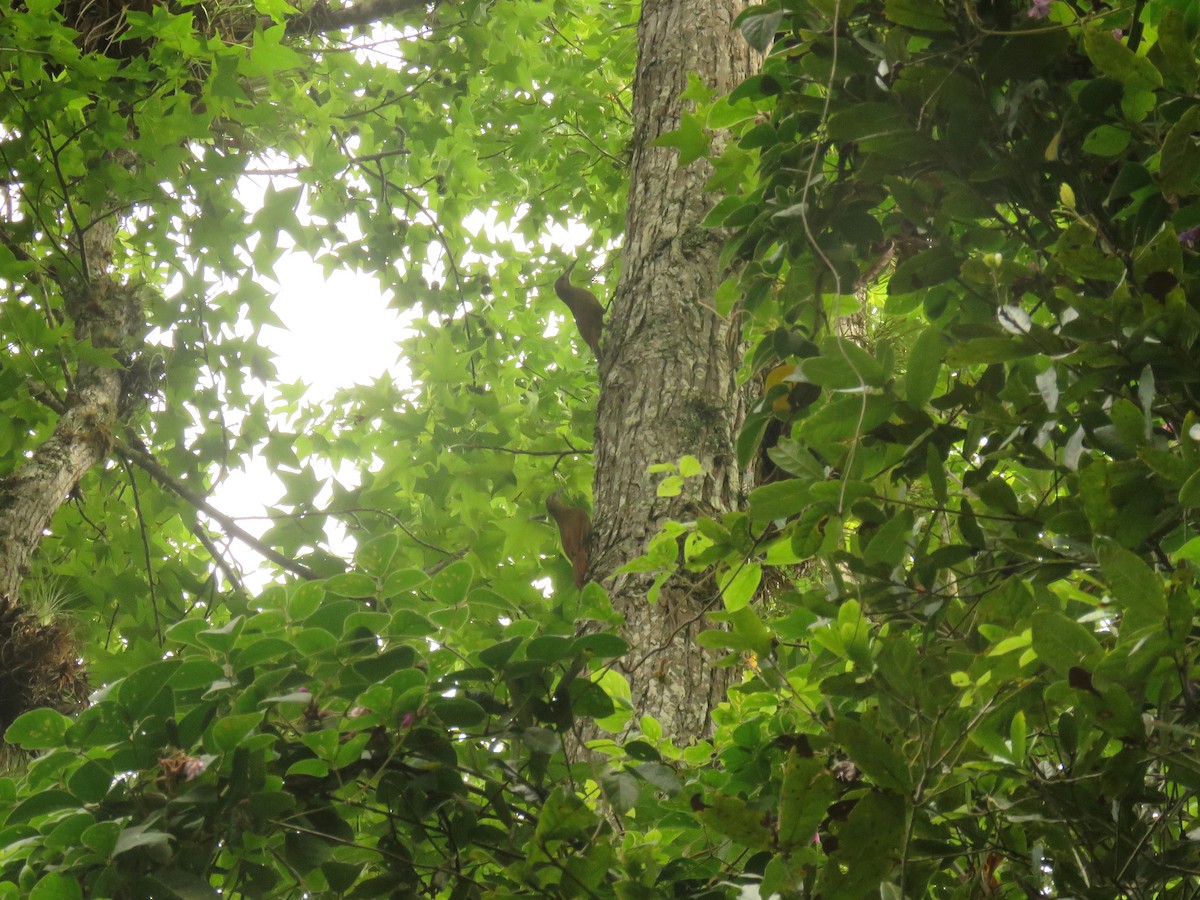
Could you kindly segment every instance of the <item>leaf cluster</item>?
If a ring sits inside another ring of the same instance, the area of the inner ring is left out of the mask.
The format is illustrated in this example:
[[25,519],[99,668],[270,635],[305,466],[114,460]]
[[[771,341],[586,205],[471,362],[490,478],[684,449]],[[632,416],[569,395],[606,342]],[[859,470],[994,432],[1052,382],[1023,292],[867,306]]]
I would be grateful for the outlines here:
[[[624,12],[603,8],[579,19],[564,46],[544,39],[544,4],[515,4],[504,18],[472,4],[434,12],[395,69],[335,45],[290,49],[265,28],[238,44],[202,39],[164,11],[146,22],[148,51],[120,60],[77,50],[69,29],[41,4],[0,18],[3,40],[41,53],[4,63],[4,160],[22,205],[0,242],[0,277],[15,288],[0,314],[7,347],[0,404],[18,427],[0,434],[2,458],[13,463],[49,428],[28,381],[64,390],[74,353],[54,273],[71,264],[72,230],[125,209],[116,264],[173,289],[152,307],[150,324],[167,334],[163,402],[135,426],[178,479],[204,487],[253,447],[284,473],[287,490],[264,540],[324,576],[249,592],[220,589],[193,510],[117,466],[94,474],[56,520],[39,564],[60,576],[98,650],[88,660],[101,691],[77,718],[39,709],[14,723],[6,738],[40,756],[0,785],[0,893],[40,897],[159,896],[725,897],[751,890],[787,897],[1191,897],[1197,873],[1197,545],[1190,518],[1199,503],[1198,31],[1191,5],[1163,0],[1115,10],[1057,2],[1039,19],[1023,3],[821,2],[758,5],[741,22],[749,39],[772,49],[762,74],[684,122],[673,145],[703,156],[705,124],[733,128],[738,139],[715,164],[713,225],[733,233],[726,256],[741,269],[715,299],[725,309],[739,297],[754,341],[745,374],[791,366],[750,415],[739,449],[745,464],[765,452],[775,474],[724,520],[675,525],[636,566],[671,567],[716,568],[724,606],[700,642],[749,670],[715,714],[716,734],[681,750],[628,708],[628,687],[609,662],[628,651],[600,586],[576,592],[540,508],[554,487],[585,490],[594,378],[567,344],[545,341],[554,260],[513,260],[509,242],[458,223],[488,206],[533,243],[550,222],[581,214],[600,247],[620,229],[622,124],[607,130],[629,72]],[[412,386],[384,379],[317,409],[289,387],[273,407],[250,388],[271,366],[254,336],[271,321],[270,296],[246,271],[268,271],[288,243],[375,274],[416,317],[405,350]],[[294,179],[247,213],[233,187],[271,149]],[[567,762],[573,726],[588,717],[622,739],[598,743],[594,759]],[[330,554],[324,527],[341,521],[359,549],[350,566]],[[315,460],[359,464],[356,481],[319,476]],[[685,457],[662,483],[667,494],[698,473]],[[421,276],[430,248],[445,267],[437,285]],[[132,141],[141,164],[110,153]]]
[[[728,578],[724,632],[710,632],[710,644],[753,656],[754,674],[735,690],[717,746],[739,810],[769,810],[778,819],[729,838],[756,855],[764,896],[1189,896],[1196,876],[1197,579],[1193,516],[1196,499],[1200,300],[1197,36],[1194,11],[1170,2],[1091,12],[1055,2],[1048,20],[1019,4],[888,2],[756,6],[742,21],[749,34],[776,38],[764,72],[733,93],[761,111],[741,128],[741,150],[760,154],[755,188],[720,201],[708,221],[738,230],[727,256],[743,263],[740,287],[760,338],[747,363],[751,373],[786,363],[812,392],[799,408],[776,388],[750,416],[741,446],[744,462],[765,451],[778,475],[750,495],[748,511],[698,529],[705,562],[721,555],[729,571],[761,570],[763,583],[781,584],[765,608],[750,606]],[[782,437],[764,442],[770,422],[782,422]],[[800,748],[780,767],[777,745]]]

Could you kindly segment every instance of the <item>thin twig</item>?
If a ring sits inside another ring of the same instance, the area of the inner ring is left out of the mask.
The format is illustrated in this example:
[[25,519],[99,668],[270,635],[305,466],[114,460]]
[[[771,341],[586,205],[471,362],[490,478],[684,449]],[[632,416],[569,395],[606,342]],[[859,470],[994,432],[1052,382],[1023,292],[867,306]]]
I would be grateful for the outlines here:
[[[248,176],[264,176],[268,177],[281,176],[293,176],[298,175],[313,168],[309,163],[295,166],[269,169],[248,169],[243,173]],[[377,162],[391,157],[407,155],[412,152],[406,148],[399,148],[394,150],[384,151],[349,158],[346,162],[345,168],[369,162]]]
[[591,455],[592,449],[586,449],[548,450],[544,451],[532,450],[525,450],[487,445],[465,444],[453,445],[450,449],[472,450],[497,452],[523,456],[542,457],[555,457],[559,458],[576,455]]
[[140,495],[133,469],[129,462],[125,461],[123,465],[126,471],[132,491],[135,512],[138,522],[138,529],[142,544],[147,577],[147,582],[153,615],[155,632],[160,648],[164,644],[155,586],[155,578],[148,539],[145,519],[140,503]]
[[202,524],[197,522],[191,528],[192,532],[206,549],[215,564],[225,576],[235,590],[242,594],[248,593],[240,576],[225,557],[224,553],[206,532]]

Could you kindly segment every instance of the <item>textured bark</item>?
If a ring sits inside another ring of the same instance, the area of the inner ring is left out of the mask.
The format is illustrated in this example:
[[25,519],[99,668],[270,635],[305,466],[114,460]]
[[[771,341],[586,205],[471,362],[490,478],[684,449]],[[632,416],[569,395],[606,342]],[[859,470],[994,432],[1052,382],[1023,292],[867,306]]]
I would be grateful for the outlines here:
[[[623,664],[637,714],[656,717],[668,738],[684,744],[709,733],[711,708],[723,699],[731,672],[720,668],[694,643],[705,611],[718,601],[710,579],[672,578],[654,606],[647,602],[649,579],[640,575],[611,575],[620,565],[638,556],[666,519],[690,520],[700,515],[718,516],[739,504],[744,476],[736,463],[735,442],[745,408],[734,377],[740,361],[740,333],[734,321],[714,313],[714,293],[723,276],[718,263],[723,237],[699,226],[713,201],[702,189],[712,170],[705,160],[680,168],[677,150],[651,146],[658,136],[678,127],[686,103],[680,98],[693,72],[718,93],[730,90],[753,72],[759,60],[731,23],[744,5],[736,0],[646,0],[639,26],[639,60],[634,89],[634,148],[622,272],[605,333],[596,441],[595,510],[591,549],[593,578],[604,579],[615,607],[626,617],[626,635],[633,649]],[[649,464],[676,460],[687,453],[699,458],[705,474],[689,481],[681,497],[659,499]]]
[[[83,362],[76,369],[73,386],[53,433],[21,467],[0,477],[0,610],[16,607],[20,584],[54,512],[64,503],[86,472],[110,452],[125,401],[127,368]],[[90,277],[62,279],[66,310],[75,324],[76,338],[88,340],[97,349],[115,351],[119,362],[126,363],[135,336],[145,330],[144,316],[133,286],[116,284],[106,272],[113,231],[94,227],[85,243],[83,257]]]
[[68,628],[55,622],[42,622],[20,603],[21,584],[55,512],[65,502],[88,470],[108,455],[122,416],[128,414],[134,390],[130,376],[131,351],[146,326],[136,287],[117,283],[107,272],[115,226],[100,223],[85,234],[79,257],[58,267],[73,274],[59,276],[65,310],[75,324],[75,336],[101,350],[112,350],[120,366],[80,362],[53,432],[19,468],[0,476],[0,731],[24,711],[46,705],[68,710],[79,705],[87,694],[86,676],[79,664],[80,653]]

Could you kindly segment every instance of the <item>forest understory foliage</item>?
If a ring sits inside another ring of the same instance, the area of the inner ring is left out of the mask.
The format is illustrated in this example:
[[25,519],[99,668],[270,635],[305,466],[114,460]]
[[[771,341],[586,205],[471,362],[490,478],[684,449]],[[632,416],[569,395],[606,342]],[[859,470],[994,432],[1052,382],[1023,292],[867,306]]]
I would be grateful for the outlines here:
[[[720,591],[694,652],[737,673],[709,734],[675,741],[632,704],[617,661],[656,652],[628,645],[604,587],[562,553],[545,501],[588,497],[597,386],[590,338],[573,335],[553,292],[568,255],[538,249],[551,223],[585,223],[597,295],[617,282],[637,9],[565,3],[391,5],[388,41],[319,5],[298,18],[286,4],[128,6],[114,19],[30,0],[0,12],[0,153],[8,201],[1,216],[0,549],[17,530],[12,501],[47,456],[81,470],[0,603],[5,678],[30,678],[0,699],[7,743],[25,753],[0,780],[0,897],[866,898],[1188,898],[1200,895],[1200,638],[1194,625],[1200,586],[1200,226],[1200,8],[1186,0],[1104,3],[916,0],[769,2],[747,9],[737,25],[766,64],[728,97],[691,84],[692,111],[660,143],[713,166],[708,226],[728,236],[715,310],[744,322],[744,379],[756,397],[739,439],[737,465],[765,473],[737,512],[670,523],[624,571],[653,578],[647,604],[679,569]],[[378,278],[397,307],[422,310],[402,348],[413,385],[382,379],[316,408],[296,385],[263,394],[274,367],[258,336],[273,319],[267,278],[289,246]],[[266,590],[249,590],[227,546],[240,528],[204,498],[252,450],[272,462],[287,488],[258,544],[280,569]],[[662,497],[707,474],[687,455],[659,460]],[[269,169],[277,174],[256,212],[236,199],[238,179]],[[512,223],[514,240],[460,224],[477,209]],[[330,521],[344,525],[358,549],[340,560],[324,536]],[[352,486],[322,474],[348,460],[361,470]],[[122,297],[119,323],[96,297]],[[580,759],[576,734],[601,734]]]

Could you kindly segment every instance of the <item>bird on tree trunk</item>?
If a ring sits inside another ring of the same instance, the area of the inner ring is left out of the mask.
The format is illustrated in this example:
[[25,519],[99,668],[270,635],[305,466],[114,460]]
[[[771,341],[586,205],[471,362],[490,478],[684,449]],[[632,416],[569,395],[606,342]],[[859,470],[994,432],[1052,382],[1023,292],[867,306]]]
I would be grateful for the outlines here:
[[589,515],[584,509],[564,503],[561,490],[547,497],[546,507],[557,523],[564,553],[571,562],[576,586],[582,588],[586,582],[589,563],[589,544],[591,533],[591,524]]
[[555,292],[570,310],[580,334],[597,358],[599,357],[599,344],[603,328],[604,307],[590,290],[571,284],[570,275],[578,261],[576,259],[555,282]]

